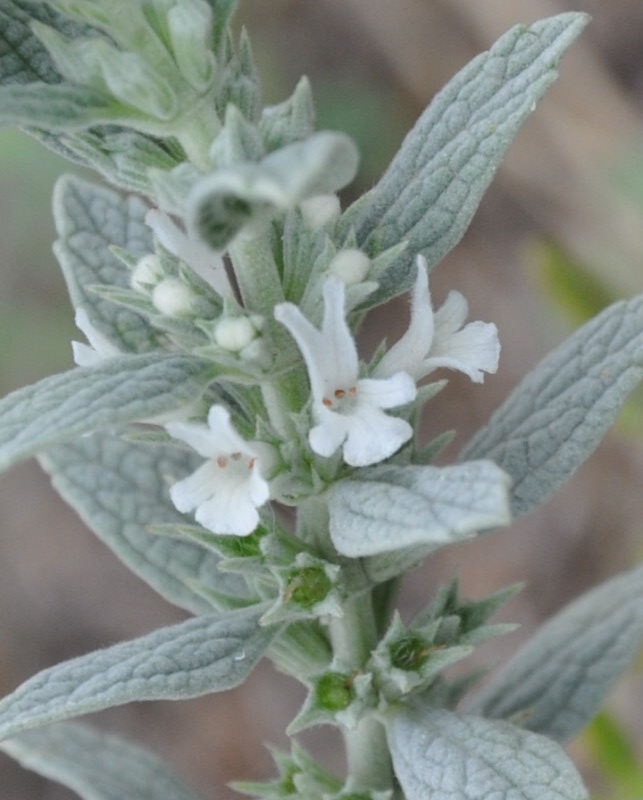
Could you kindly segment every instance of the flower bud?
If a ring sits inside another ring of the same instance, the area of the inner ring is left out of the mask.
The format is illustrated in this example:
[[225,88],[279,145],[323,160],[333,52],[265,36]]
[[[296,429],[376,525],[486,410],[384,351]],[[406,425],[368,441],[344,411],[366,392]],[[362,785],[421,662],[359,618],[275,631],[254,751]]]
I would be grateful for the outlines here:
[[194,302],[196,297],[190,288],[177,278],[168,278],[163,280],[154,287],[152,294],[152,302],[156,309],[163,315],[173,317],[180,317],[191,316],[194,311]]
[[255,339],[257,332],[253,324],[247,317],[241,316],[237,317],[223,317],[217,323],[214,332],[215,341],[218,346],[226,350],[233,352],[238,352],[244,349]]
[[340,215],[340,205],[339,198],[333,194],[327,194],[325,195],[318,195],[303,201],[300,205],[300,209],[304,220],[307,226],[312,230],[318,230],[332,222],[336,221]]
[[359,249],[352,248],[339,251],[330,262],[329,267],[330,273],[336,275],[347,285],[357,284],[363,281],[367,275],[371,265],[370,259]]

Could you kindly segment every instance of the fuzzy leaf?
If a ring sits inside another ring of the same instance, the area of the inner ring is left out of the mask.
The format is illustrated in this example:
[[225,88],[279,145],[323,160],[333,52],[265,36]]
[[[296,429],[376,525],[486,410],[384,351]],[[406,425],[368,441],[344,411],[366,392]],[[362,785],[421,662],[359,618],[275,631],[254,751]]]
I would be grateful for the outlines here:
[[479,695],[473,698],[470,708],[476,713],[495,718],[510,718],[517,714],[524,727],[564,742],[577,733],[590,721],[617,680],[634,659],[643,644],[643,568],[639,567],[602,584],[573,602],[546,623]]
[[10,738],[21,732],[103,709],[138,701],[188,699],[233,688],[243,682],[268,646],[276,630],[259,628],[258,620],[266,607],[255,607],[228,613],[225,617],[200,616],[135,639],[84,655],[43,670],[24,683],[0,702],[0,739]]
[[616,417],[627,396],[643,377],[643,296],[615,303],[576,331],[573,335],[540,363],[519,385],[492,416],[490,420],[463,449],[460,459],[485,458],[493,460],[513,478],[512,507],[515,514],[522,513],[541,503],[563,483],[594,450]]
[[115,121],[125,115],[123,107],[104,93],[85,87],[62,83],[55,84],[33,83],[25,86],[15,84],[0,87],[0,126],[21,127],[37,127],[46,128],[52,131],[65,131],[86,128],[98,123],[107,123]]
[[526,800],[586,800],[588,794],[573,764],[558,745],[545,737],[520,729],[510,723],[460,715],[445,710],[428,710],[421,714],[417,712],[402,712],[392,719],[387,732],[395,771],[407,800]]
[[86,28],[65,18],[43,3],[30,0],[0,0],[0,81],[2,85],[30,83],[34,82],[59,83],[61,77],[44,45],[33,33],[30,26],[31,20],[37,20],[50,26],[71,37],[79,36]]
[[117,356],[105,360],[95,367],[74,369],[68,372],[48,377],[33,385],[16,390],[0,401],[0,469],[6,468],[16,461],[41,451],[52,445],[95,430],[137,420],[143,420],[172,411],[195,401],[213,377],[213,365],[197,358],[154,353],[132,356]]
[[137,258],[154,251],[152,232],[143,222],[148,208],[139,198],[132,196],[125,198],[112,191],[72,176],[64,176],[56,184],[53,201],[55,222],[59,238],[53,249],[61,265],[73,306],[86,309],[93,325],[113,343],[119,343],[124,351],[143,352],[155,348],[157,336],[143,317],[106,300],[87,288],[95,284],[130,288],[130,271],[110,250],[110,246],[119,246]]
[[489,51],[476,57],[456,75],[434,99],[405,139],[400,150],[371,195],[371,201],[356,227],[358,243],[369,251],[378,252],[406,240],[410,244],[380,279],[380,289],[368,298],[368,306],[379,304],[410,287],[413,280],[416,253],[423,253],[430,267],[443,257],[461,238],[498,166],[521,125],[557,76],[557,62],[588,21],[588,16],[577,13],[567,13],[537,22],[529,27],[516,26],[500,38]]
[[123,800],[128,797],[134,800],[197,800],[197,796],[154,754],[117,737],[94,731],[90,727],[73,723],[61,723],[23,734],[0,744],[0,748],[26,768],[68,787],[85,800]]
[[150,533],[148,527],[157,524],[180,524],[186,521],[170,502],[168,486],[192,472],[203,460],[185,451],[172,446],[135,444],[100,431],[67,444],[55,446],[39,459],[42,466],[52,477],[53,486],[97,536],[134,572],[170,602],[195,613],[212,612],[212,605],[193,588],[195,583],[227,595],[242,597],[247,595],[245,581],[239,576],[220,572],[217,567],[219,560],[213,553],[192,543]]
[[348,557],[368,556],[418,545],[425,545],[425,554],[448,544],[470,538],[479,529],[508,523],[510,519],[508,506],[509,478],[489,460],[447,467],[380,467],[368,472],[363,480],[344,480],[333,486],[329,494],[330,534],[337,551]]

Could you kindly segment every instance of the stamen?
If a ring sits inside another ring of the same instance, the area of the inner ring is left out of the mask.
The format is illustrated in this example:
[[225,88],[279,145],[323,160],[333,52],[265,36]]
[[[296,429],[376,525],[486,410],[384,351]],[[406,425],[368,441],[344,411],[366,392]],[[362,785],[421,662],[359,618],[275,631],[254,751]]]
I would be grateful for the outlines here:
[[223,456],[219,456],[216,460],[216,462],[220,468],[225,468],[227,465],[227,460],[228,459]]
[[337,399],[341,399],[342,398],[346,395],[346,391],[343,389],[336,389],[334,393],[334,394]]
[[242,456],[241,452],[236,452],[231,454],[231,458],[235,461],[236,461],[240,460]]
[[332,401],[327,397],[323,397],[322,400],[322,404],[326,406],[327,407],[331,407],[332,405]]

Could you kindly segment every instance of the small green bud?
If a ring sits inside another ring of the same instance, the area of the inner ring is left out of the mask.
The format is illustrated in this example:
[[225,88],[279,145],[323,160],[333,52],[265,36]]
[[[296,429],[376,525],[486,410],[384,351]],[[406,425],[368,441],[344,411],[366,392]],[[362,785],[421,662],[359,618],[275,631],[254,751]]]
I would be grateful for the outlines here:
[[334,672],[330,672],[322,676],[318,681],[315,687],[315,698],[319,707],[329,711],[340,711],[346,709],[350,704],[354,697],[354,691],[352,685],[353,676]]
[[306,609],[311,609],[326,598],[333,585],[322,565],[315,565],[293,570],[288,576],[283,598],[285,602],[292,602]]
[[392,666],[405,671],[418,671],[427,660],[431,652],[431,647],[427,641],[421,636],[415,633],[411,632],[389,645],[389,651]]

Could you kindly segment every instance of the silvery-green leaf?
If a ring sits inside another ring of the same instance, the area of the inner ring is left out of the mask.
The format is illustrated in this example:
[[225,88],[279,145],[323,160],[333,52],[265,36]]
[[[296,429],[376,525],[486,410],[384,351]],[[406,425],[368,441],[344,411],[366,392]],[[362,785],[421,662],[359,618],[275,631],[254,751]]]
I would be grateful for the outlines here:
[[33,33],[30,24],[33,19],[43,22],[70,36],[76,36],[85,30],[84,27],[65,18],[43,3],[30,0],[3,0],[0,4],[0,83],[4,85],[16,83],[21,84],[43,81],[47,83],[59,83],[61,77],[46,49]]
[[115,192],[72,176],[64,176],[56,183],[53,202],[55,223],[59,238],[55,245],[54,250],[62,269],[73,306],[86,309],[94,326],[112,342],[126,351],[141,352],[153,349],[157,343],[157,335],[143,317],[104,299],[86,287],[96,284],[130,288],[130,270],[111,252],[110,247],[119,246],[137,258],[154,251],[152,232],[144,223],[148,206],[135,196],[124,198]]
[[194,357],[153,353],[130,356],[116,356],[105,360],[95,367],[79,368],[46,378],[33,385],[19,389],[0,400],[0,469],[6,468],[19,459],[28,457],[53,445],[90,432],[133,421],[140,421],[174,411],[195,401],[203,392],[214,375],[212,364]]
[[262,606],[230,612],[224,617],[204,615],[167,627],[133,640],[124,642],[66,661],[42,671],[28,680],[0,702],[0,739],[5,739],[27,730],[118,705],[148,700],[175,700],[192,698],[233,688],[243,682],[269,645],[277,630],[261,628],[257,622],[266,608]]
[[131,192],[148,195],[152,194],[151,185],[148,173],[150,169],[165,171],[171,170],[185,157],[179,145],[171,139],[160,140],[135,131],[114,126],[94,126],[90,129],[70,134],[60,134],[52,144],[49,138],[42,142],[47,146],[53,147],[63,156],[92,167],[114,185]]
[[561,485],[594,450],[616,417],[627,396],[643,377],[643,295],[632,299],[615,303],[580,328],[530,372],[462,451],[461,459],[489,458],[504,469],[513,478],[512,509],[515,514],[525,512],[542,502]]
[[303,140],[314,133],[315,113],[309,80],[304,76],[299,81],[291,97],[277,105],[264,108],[259,123],[259,128],[267,150],[272,151],[298,140]]
[[151,752],[115,736],[106,734],[77,723],[60,723],[19,735],[0,744],[0,749],[18,761],[22,766],[71,789],[85,800],[196,800],[197,796],[175,775],[163,761]]
[[95,124],[114,122],[132,116],[131,109],[127,115],[124,109],[107,94],[90,88],[63,83],[54,84],[40,83],[32,83],[25,86],[17,84],[0,86],[0,126],[23,127],[38,127],[57,132],[75,130],[89,127]]
[[635,658],[643,643],[643,568],[639,567],[606,582],[577,599],[543,625],[481,693],[474,697],[469,707],[476,713],[495,718],[510,718],[516,716],[522,726],[564,742],[582,729],[591,719],[616,681]]
[[359,245],[374,253],[407,239],[409,245],[382,278],[380,290],[368,299],[368,305],[380,303],[412,285],[416,253],[421,252],[431,267],[460,240],[497,168],[521,125],[557,75],[557,62],[588,21],[587,15],[569,12],[526,26],[518,26],[511,29],[496,42],[489,51],[478,56],[460,71],[433,100],[404,141],[400,150],[372,194],[371,202],[356,226]]
[[260,161],[241,164],[218,170],[196,184],[188,199],[188,221],[195,232],[214,249],[222,250],[243,227],[266,212],[285,211],[310,196],[334,192],[351,181],[357,169],[358,157],[357,149],[349,137],[340,133],[323,131],[272,152]]
[[478,530],[509,523],[509,477],[491,461],[477,461],[454,466],[440,467],[429,466],[379,467],[368,471],[362,479],[340,481],[329,490],[330,536],[337,550],[347,557],[362,557],[422,545],[426,554],[443,546],[472,537]]
[[247,596],[246,582],[239,576],[220,572],[217,567],[219,560],[213,553],[192,543],[154,534],[148,530],[153,524],[185,524],[185,517],[176,510],[169,497],[169,485],[189,475],[203,460],[179,448],[159,444],[147,445],[124,441],[116,435],[97,432],[67,444],[55,446],[39,458],[41,465],[51,475],[53,486],[74,509],[93,532],[134,572],[170,602],[195,613],[212,613],[212,605],[194,588],[195,584],[217,590],[222,594],[242,597]]
[[395,772],[407,800],[511,800],[587,800],[588,794],[576,769],[559,745],[545,737],[521,729],[509,723],[456,714],[445,710],[427,709],[422,711],[402,711],[389,722],[387,733]]

